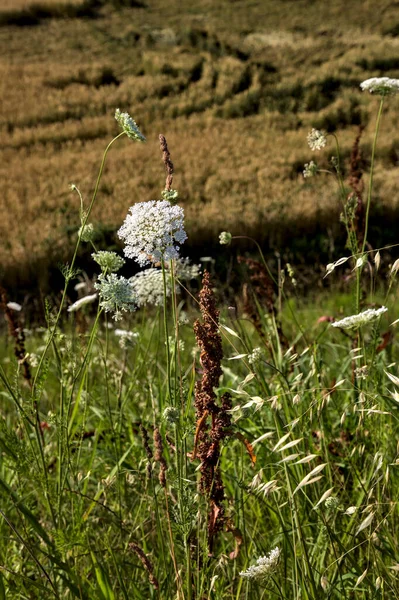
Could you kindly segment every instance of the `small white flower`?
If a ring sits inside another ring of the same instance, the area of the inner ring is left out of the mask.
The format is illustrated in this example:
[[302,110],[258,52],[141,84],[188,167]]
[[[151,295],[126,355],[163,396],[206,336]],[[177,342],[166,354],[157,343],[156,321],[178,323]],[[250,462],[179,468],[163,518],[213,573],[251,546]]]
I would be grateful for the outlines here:
[[91,295],[85,296],[82,298],[78,300],[70,306],[67,308],[68,312],[73,312],[78,310],[83,306],[84,306],[93,302],[97,299],[97,293]]
[[22,310],[22,306],[19,304],[13,301],[7,303],[7,307],[12,310],[17,311],[19,311],[18,312]]
[[132,258],[142,266],[158,262],[162,259],[167,260],[178,258],[179,244],[181,244],[188,238],[184,229],[184,210],[178,206],[172,206],[167,200],[138,203],[131,207],[130,211],[118,233],[119,238],[125,241],[124,253],[127,258]]
[[132,119],[128,113],[122,113],[118,107],[115,112],[115,118],[122,129],[129,138],[133,140],[142,142],[146,140],[145,136],[141,133],[136,123],[133,118]]
[[266,556],[261,557],[257,559],[256,564],[250,567],[245,571],[239,573],[240,576],[245,578],[252,579],[259,582],[262,582],[275,572],[278,565],[279,560],[281,551],[277,546]]
[[232,238],[232,234],[229,232],[224,231],[220,233],[219,237],[219,241],[221,245],[229,245],[231,242]]
[[362,91],[368,91],[371,93],[376,93],[383,96],[388,95],[394,95],[399,93],[399,80],[386,77],[382,77],[378,78],[371,78],[364,81],[360,85]]
[[104,308],[106,312],[112,312],[114,313],[113,317],[115,321],[122,319],[122,312],[134,311],[136,307],[136,298],[130,281],[123,277],[118,276],[114,273],[107,275],[101,274],[94,286],[98,291],[100,296],[100,306]]
[[325,133],[320,130],[313,128],[307,137],[308,144],[311,150],[315,151],[316,150],[320,150],[326,146],[327,140]]
[[304,164],[303,177],[306,178],[313,177],[317,172],[318,171],[318,167],[316,163],[313,161],[309,161],[311,162]]
[[119,340],[119,344],[122,349],[126,348],[130,345],[134,345],[139,336],[139,333],[117,328],[113,331],[115,335],[120,338]]
[[387,308],[384,306],[378,309],[368,309],[356,315],[349,316],[342,319],[331,324],[333,327],[345,329],[354,329],[366,324],[380,317],[383,313],[387,312]]

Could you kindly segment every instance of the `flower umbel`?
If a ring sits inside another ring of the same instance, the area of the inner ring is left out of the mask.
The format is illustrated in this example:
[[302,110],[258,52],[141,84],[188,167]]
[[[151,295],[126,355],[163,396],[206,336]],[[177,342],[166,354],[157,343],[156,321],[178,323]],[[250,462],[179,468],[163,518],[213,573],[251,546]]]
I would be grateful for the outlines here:
[[313,161],[309,161],[311,162],[304,165],[303,173],[303,177],[306,178],[313,177],[318,172],[318,168],[317,164]]
[[360,84],[362,91],[368,91],[371,93],[375,93],[383,96],[390,95],[394,95],[399,93],[399,80],[386,77],[379,78],[371,78],[364,81]]
[[118,123],[124,132],[129,138],[133,140],[142,142],[147,140],[143,134],[142,134],[133,118],[132,119],[128,113],[122,113],[118,107],[115,112],[115,118]]
[[224,231],[220,233],[219,237],[219,241],[221,245],[229,245],[231,242],[232,238],[232,234],[229,232]]
[[112,312],[114,313],[113,317],[115,321],[122,319],[122,312],[134,311],[136,307],[136,298],[130,282],[125,277],[118,276],[114,273],[107,275],[101,274],[94,286],[98,291],[100,296],[100,306],[105,309],[106,312]]
[[245,571],[239,573],[240,576],[245,578],[252,579],[259,582],[262,582],[275,572],[278,565],[280,555],[281,551],[277,546],[266,556],[264,556],[257,559],[256,564],[250,567]]
[[307,137],[308,144],[311,150],[320,150],[326,146],[327,140],[325,133],[320,130],[313,128]]
[[184,229],[184,210],[178,206],[172,206],[168,200],[138,203],[131,207],[130,211],[118,233],[119,238],[125,241],[124,253],[127,258],[132,258],[142,266],[160,261],[162,259],[167,260],[177,258],[179,250],[178,244],[182,243],[188,238]]
[[345,329],[356,329],[380,317],[383,313],[387,312],[387,308],[384,306],[378,309],[368,309],[356,315],[349,316],[341,320],[335,322],[331,324],[333,327]]
[[99,264],[103,272],[109,272],[107,273],[116,272],[125,264],[125,260],[114,252],[110,251],[99,251],[92,254],[92,258]]

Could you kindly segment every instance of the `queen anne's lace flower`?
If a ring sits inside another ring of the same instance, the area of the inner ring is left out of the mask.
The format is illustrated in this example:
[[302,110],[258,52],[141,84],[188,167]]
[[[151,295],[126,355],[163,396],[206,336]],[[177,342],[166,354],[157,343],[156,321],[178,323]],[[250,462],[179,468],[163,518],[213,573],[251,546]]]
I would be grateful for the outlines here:
[[114,333],[118,338],[119,336],[119,344],[122,349],[126,349],[129,345],[134,345],[137,340],[139,336],[139,332],[134,332],[122,329],[116,329],[115,328]]
[[308,144],[311,150],[319,150],[326,146],[327,140],[325,133],[317,129],[313,128],[307,137]]
[[385,306],[378,309],[368,309],[356,315],[349,316],[341,320],[335,322],[331,324],[333,327],[345,329],[354,329],[366,324],[380,317],[384,313],[388,310]]
[[374,93],[382,95],[394,95],[399,93],[399,80],[386,77],[382,77],[380,78],[371,78],[364,81],[360,84],[362,91],[369,91],[370,93]]
[[242,577],[255,580],[255,581],[262,582],[275,572],[278,565],[279,560],[281,551],[277,546],[266,556],[261,557],[257,560],[255,565],[250,567],[245,571],[238,574]]
[[[162,306],[164,301],[164,288],[162,270],[152,267],[138,273],[131,278],[130,281],[135,293],[137,304],[140,307],[148,304],[158,306]],[[182,281],[188,281],[197,277],[200,273],[200,266],[195,264],[191,264],[188,258],[179,259],[175,260],[175,270],[177,278]],[[168,273],[166,275],[166,295],[168,298],[171,294],[171,279]],[[176,286],[176,293],[180,292],[179,286]],[[164,267],[169,268],[168,264]]]
[[318,171],[318,167],[316,163],[313,161],[309,161],[311,162],[304,164],[303,177],[306,178],[313,177],[317,172]]
[[110,251],[99,251],[92,254],[92,258],[101,266],[102,271],[110,273],[113,272],[117,272],[125,264],[125,260],[114,252]]
[[115,118],[118,123],[126,135],[131,139],[135,141],[146,141],[146,137],[142,134],[133,118],[132,119],[128,113],[122,113],[118,107],[115,112]]
[[136,298],[131,283],[124,277],[118,276],[114,273],[107,275],[101,274],[94,286],[98,290],[100,297],[100,306],[104,308],[106,312],[112,312],[114,313],[113,317],[115,321],[122,319],[122,312],[134,311],[136,307]]
[[219,238],[219,243],[222,245],[229,245],[231,242],[232,238],[232,234],[229,232],[224,231],[220,233]]
[[179,245],[188,238],[184,229],[184,210],[178,206],[172,206],[167,200],[138,203],[131,207],[122,227],[118,230],[118,235],[125,243],[124,253],[126,257],[135,259],[142,266],[152,263],[156,263],[162,259],[168,260],[178,258]]

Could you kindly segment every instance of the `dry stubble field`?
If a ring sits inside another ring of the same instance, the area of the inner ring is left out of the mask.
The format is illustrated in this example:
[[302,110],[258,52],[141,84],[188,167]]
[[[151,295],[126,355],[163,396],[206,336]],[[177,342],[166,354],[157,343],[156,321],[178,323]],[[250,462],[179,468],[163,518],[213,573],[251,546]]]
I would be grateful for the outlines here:
[[[68,257],[79,222],[77,198],[69,190],[70,182],[78,185],[87,199],[92,191],[103,149],[118,129],[113,117],[116,106],[133,114],[149,142],[137,149],[125,140],[114,146],[109,156],[95,215],[109,241],[132,203],[159,197],[164,178],[157,137],[160,132],[166,134],[176,169],[175,182],[185,209],[191,247],[215,245],[217,233],[223,229],[249,234],[274,248],[291,245],[293,235],[311,238],[326,230],[331,244],[338,230],[339,202],[332,178],[302,179],[302,167],[313,157],[305,142],[311,125],[339,133],[344,158],[348,158],[359,124],[366,125],[361,144],[367,170],[377,99],[361,93],[357,84],[370,76],[399,76],[399,15],[394,2],[381,2],[378,15],[372,2],[237,1],[163,2],[155,0],[145,4],[128,0],[85,0],[75,14],[70,2],[1,1],[0,12],[1,135],[0,252],[1,276],[9,286],[31,282],[41,274],[45,285],[47,268]],[[398,107],[396,99],[386,105],[375,181],[376,199],[374,211],[385,218],[397,213],[398,140]],[[316,157],[325,169],[334,150],[332,137],[330,150]],[[383,233],[386,240],[396,237],[394,230]]]

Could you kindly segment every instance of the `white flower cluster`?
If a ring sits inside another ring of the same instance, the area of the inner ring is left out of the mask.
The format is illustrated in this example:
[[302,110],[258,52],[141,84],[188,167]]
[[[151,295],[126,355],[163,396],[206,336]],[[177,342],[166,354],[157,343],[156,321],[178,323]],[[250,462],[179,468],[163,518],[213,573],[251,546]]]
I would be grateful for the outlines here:
[[311,150],[315,151],[316,150],[320,150],[326,146],[327,140],[325,133],[312,127],[312,131],[308,134],[307,138],[308,144]]
[[368,91],[371,93],[376,93],[382,95],[394,95],[399,93],[399,80],[386,77],[382,77],[380,78],[371,78],[364,81],[360,84],[362,91]]
[[116,272],[121,269],[124,264],[125,264],[125,260],[114,252],[110,251],[98,251],[92,254],[92,258],[99,264],[103,272]]
[[166,260],[173,259],[178,257],[179,246],[174,244],[182,244],[187,238],[184,228],[184,210],[178,206],[172,206],[167,200],[136,203],[131,209],[118,233],[119,238],[125,241],[124,253],[126,257],[135,259],[141,266],[152,263],[156,263],[162,259]]
[[335,322],[331,324],[333,327],[345,329],[354,329],[366,324],[380,317],[383,313],[387,312],[388,308],[384,307],[384,306],[378,309],[368,309],[356,315],[349,316],[341,320]]
[[100,296],[100,306],[104,308],[106,312],[112,312],[114,313],[113,317],[115,321],[122,319],[122,313],[135,310],[137,304],[133,288],[129,280],[114,273],[107,275],[101,274],[94,286],[98,291]]
[[[148,304],[156,306],[162,306],[164,299],[163,277],[162,270],[155,268],[148,268],[129,278],[136,297],[137,306],[140,307]],[[170,283],[168,286],[169,277],[167,278],[166,293],[167,297],[169,297],[171,293]]]
[[229,232],[224,231],[220,233],[219,238],[219,243],[222,245],[229,245],[231,242],[232,238],[232,234]]
[[118,338],[119,336],[119,344],[122,349],[126,349],[129,345],[134,345],[139,336],[139,332],[134,332],[122,329],[116,329],[115,328],[114,333]]
[[318,166],[317,165],[314,161],[310,161],[310,162],[305,164],[304,166],[303,173],[303,177],[306,178],[312,177],[316,174],[318,170]]
[[[177,278],[183,281],[189,281],[198,277],[201,273],[201,266],[197,264],[191,264],[190,259],[186,258],[178,258],[175,262],[175,272]],[[169,269],[169,264],[165,266]]]
[[132,119],[128,113],[122,113],[118,107],[115,112],[115,118],[118,123],[124,132],[129,138],[133,140],[142,142],[146,140],[145,136],[141,133],[136,123],[133,118]]
[[[137,305],[140,307],[148,304],[156,306],[162,306],[164,301],[164,290],[162,270],[152,267],[138,273],[131,278],[130,281],[136,296]],[[175,262],[176,275],[180,281],[188,281],[197,277],[200,273],[200,266],[195,264],[191,264],[188,258],[178,258]],[[169,274],[166,274],[166,296],[170,298],[171,292],[171,280]],[[180,288],[176,285],[176,293],[180,293]],[[165,267],[169,268],[168,263]]]
[[279,560],[281,551],[277,546],[266,556],[261,557],[256,561],[256,565],[249,567],[246,571],[238,573],[240,576],[245,578],[252,579],[259,582],[263,582],[268,577],[275,572],[278,565]]

